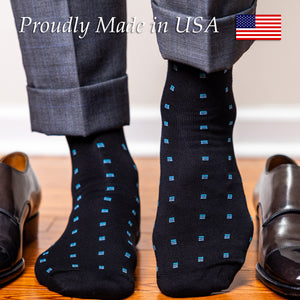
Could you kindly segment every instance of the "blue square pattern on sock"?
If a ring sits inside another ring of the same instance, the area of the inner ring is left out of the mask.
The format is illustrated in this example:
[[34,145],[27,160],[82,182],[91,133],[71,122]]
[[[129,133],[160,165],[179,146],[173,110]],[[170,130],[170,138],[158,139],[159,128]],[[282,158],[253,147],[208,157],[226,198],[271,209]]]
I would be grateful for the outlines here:
[[231,103],[229,106],[229,110],[232,110],[233,106]]
[[50,268],[47,269],[46,272],[49,273],[54,270],[50,267]]
[[99,241],[105,241],[106,237],[104,236],[100,236],[99,239]]
[[168,139],[164,139],[164,144],[169,144],[169,140]]
[[111,159],[104,159],[103,162],[103,164],[111,164]]
[[167,127],[168,127],[168,122],[166,121],[164,121],[164,126]]
[[169,104],[165,104],[164,107],[165,109],[169,110],[170,109],[170,105]]
[[111,178],[115,177],[114,173],[106,173],[106,178]]
[[108,213],[110,211],[107,209],[101,209],[101,213]]
[[41,263],[46,262],[46,259],[40,259],[39,262]]
[[132,227],[133,225],[134,224],[130,221],[128,221],[129,226]]
[[227,141],[229,144],[231,142],[231,138],[228,138]]
[[134,210],[132,210],[132,213],[135,217],[136,215],[136,211]]
[[70,254],[70,258],[76,258],[77,256],[77,254],[73,253],[74,254]]
[[104,268],[104,265],[99,265],[98,269],[99,267],[99,270],[104,270],[105,266]]
[[98,251],[98,256],[102,256],[106,253],[104,251]]
[[79,217],[77,216],[73,218],[73,221],[74,223],[78,221],[79,219]]
[[133,243],[129,240],[128,241],[128,245],[129,243],[132,247],[133,245]]
[[126,234],[130,237],[131,237],[131,233],[128,231],[126,231]]
[[233,125],[233,121],[229,121],[228,125],[231,126]]
[[74,208],[74,210],[77,210],[79,207],[78,203]]
[[170,90],[174,92],[175,88],[174,84],[173,86],[172,84],[170,87]]
[[223,258],[226,258],[224,259],[229,258],[229,253],[223,253]]
[[201,257],[198,257],[198,262],[203,262],[204,261],[204,257],[203,256],[199,256]]
[[206,99],[207,98],[207,94],[205,93],[201,93],[200,95],[200,99]]
[[233,197],[233,195],[232,194],[228,194],[227,197],[227,199],[231,200]]
[[106,191],[114,191],[115,189],[115,187],[113,186],[108,186],[106,189]]
[[127,252],[125,253],[125,257],[130,258],[131,256],[131,254]]
[[111,202],[112,198],[110,197],[105,196],[104,199],[104,201]]
[[127,151],[128,150],[125,144],[122,144],[122,146],[123,150]]
[[42,254],[44,256],[49,254],[49,251],[47,251]]
[[76,169],[75,167],[74,172],[75,175],[79,173],[79,169],[77,167]]
[[207,111],[200,111],[200,115],[202,116],[207,115]]
[[225,87],[225,93],[228,93],[229,91],[229,87]]
[[201,125],[200,128],[200,130],[207,130],[208,128],[208,126],[206,125]]
[[174,202],[175,200],[175,196],[170,196],[169,198],[169,202]]
[[232,156],[228,156],[228,160],[231,161],[232,160]]
[[72,231],[72,235],[76,234],[78,231],[77,229],[76,229]]
[[178,262],[174,262],[173,265],[173,269],[177,269],[178,267]]
[[206,174],[202,174],[201,178],[204,180],[208,179],[208,175]]
[[208,140],[201,140],[201,145],[208,144]]
[[172,239],[171,241],[171,245],[177,245],[177,240],[176,239]]
[[232,180],[233,176],[232,178],[232,174],[228,174],[228,179],[231,180]]
[[167,162],[172,162],[173,160],[173,158],[171,157],[167,157]]
[[202,161],[209,161],[209,156],[202,156]]
[[204,241],[205,237],[203,236],[198,236],[198,241],[200,242]]
[[78,268],[80,266],[77,264],[72,264],[73,269],[74,268]]
[[203,200],[207,199],[207,194],[201,194],[200,199]]
[[175,217],[170,217],[169,219],[169,223],[175,223]]
[[200,214],[199,217],[200,220],[205,220],[206,218],[206,214]]
[[105,222],[100,222],[99,225],[101,227],[105,227],[107,223]]
[[224,234],[224,239],[230,239],[230,234]]
[[73,148],[72,153],[73,156],[77,155],[77,153],[76,149],[74,149]]
[[76,242],[74,242],[70,244],[70,247],[75,247],[76,246]]
[[76,190],[77,190],[81,187],[80,183],[79,183],[75,186]]
[[80,194],[77,198],[77,201],[79,201],[83,198],[82,197]]
[[227,214],[227,217],[225,217],[229,220],[233,219],[232,218],[232,214]]
[[126,272],[128,272],[126,268],[122,268],[122,272],[126,274],[128,273]]
[[174,181],[174,176],[169,176],[169,181]]
[[97,143],[97,148],[105,148],[105,147],[104,143]]

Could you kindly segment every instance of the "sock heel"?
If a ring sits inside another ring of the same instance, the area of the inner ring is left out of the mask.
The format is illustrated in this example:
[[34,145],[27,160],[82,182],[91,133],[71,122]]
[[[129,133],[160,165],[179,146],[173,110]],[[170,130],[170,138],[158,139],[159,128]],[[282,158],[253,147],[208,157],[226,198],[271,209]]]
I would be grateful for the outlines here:
[[24,225],[23,236],[24,244],[27,244],[33,241],[37,238],[38,234],[39,215],[39,213],[37,213],[26,221]]

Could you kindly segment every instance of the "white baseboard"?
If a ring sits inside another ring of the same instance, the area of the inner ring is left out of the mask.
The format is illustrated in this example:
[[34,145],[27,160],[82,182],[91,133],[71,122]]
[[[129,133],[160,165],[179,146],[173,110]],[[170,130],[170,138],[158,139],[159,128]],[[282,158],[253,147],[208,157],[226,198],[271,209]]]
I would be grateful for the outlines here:
[[[238,116],[234,133],[234,141],[236,154],[240,157],[266,157],[277,153],[281,153],[296,157],[300,157],[300,106],[295,106],[286,108],[280,107],[272,107],[242,108],[238,110]],[[23,151],[31,155],[68,155],[68,149],[64,137],[48,136],[30,131],[29,113],[27,106],[12,106],[2,105],[0,108],[0,153],[8,153],[14,151]],[[161,126],[159,108],[133,108],[131,112],[131,126],[126,127],[126,135],[129,147],[133,156],[158,156]]]

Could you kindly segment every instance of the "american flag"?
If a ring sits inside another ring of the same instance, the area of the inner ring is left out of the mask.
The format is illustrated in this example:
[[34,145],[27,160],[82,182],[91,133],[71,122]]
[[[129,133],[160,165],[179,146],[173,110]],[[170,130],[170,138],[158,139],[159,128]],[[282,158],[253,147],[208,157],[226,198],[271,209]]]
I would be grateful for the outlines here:
[[251,14],[253,15],[236,15],[236,40],[281,40],[281,15],[257,15]]

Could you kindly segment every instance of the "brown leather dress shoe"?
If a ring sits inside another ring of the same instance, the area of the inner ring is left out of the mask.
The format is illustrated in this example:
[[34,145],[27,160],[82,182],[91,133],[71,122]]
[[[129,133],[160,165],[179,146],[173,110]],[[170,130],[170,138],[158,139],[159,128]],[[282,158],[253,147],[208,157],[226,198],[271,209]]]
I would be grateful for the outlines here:
[[21,274],[25,267],[23,256],[23,242],[29,242],[33,240],[37,237],[38,225],[38,211],[40,203],[41,194],[39,185],[35,175],[29,163],[29,158],[23,153],[18,152],[7,155],[0,160],[0,285],[6,284]]
[[266,166],[254,190],[254,203],[257,210],[257,214],[259,222],[258,233],[259,237],[258,252],[258,262],[256,266],[256,270],[257,278],[268,287],[276,292],[285,296],[300,296],[300,168],[295,161],[286,156],[280,155],[271,156],[267,161]]

